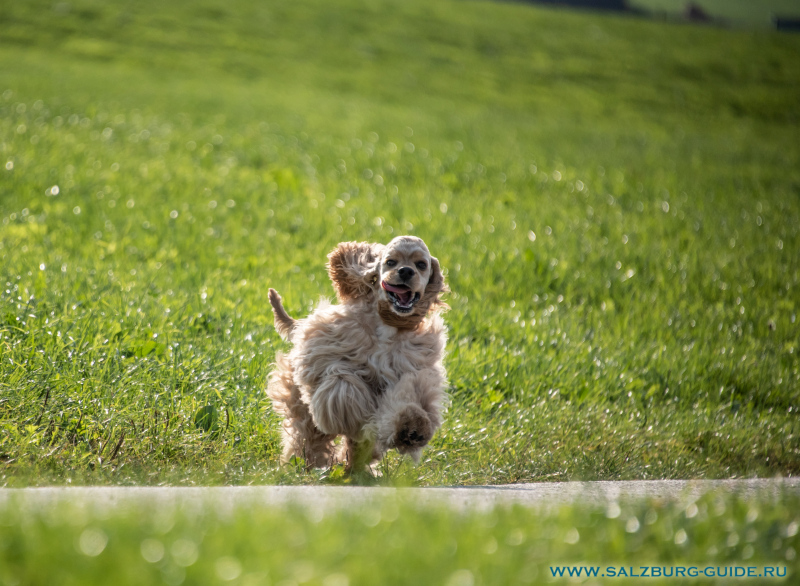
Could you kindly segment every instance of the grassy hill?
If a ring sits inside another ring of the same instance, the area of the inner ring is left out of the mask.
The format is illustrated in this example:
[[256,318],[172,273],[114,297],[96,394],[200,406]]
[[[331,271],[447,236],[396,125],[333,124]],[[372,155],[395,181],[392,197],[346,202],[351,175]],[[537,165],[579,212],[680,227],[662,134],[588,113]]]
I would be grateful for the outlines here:
[[699,7],[713,18],[726,24],[741,27],[759,27],[764,28],[773,26],[772,20],[774,16],[800,18],[800,2],[796,0],[760,0],[755,2],[748,0],[696,0],[691,2],[684,0],[632,0],[631,5],[651,12],[657,15],[662,14],[673,16],[682,15],[688,5],[693,4]]
[[[333,294],[324,272],[325,254],[341,240],[387,241],[401,232],[422,236],[446,269],[450,288],[448,364],[454,405],[418,469],[394,457],[384,466],[385,481],[430,484],[540,480],[772,475],[800,473],[798,325],[800,145],[797,140],[800,103],[799,37],[711,29],[486,2],[226,2],[26,2],[0,5],[0,178],[0,336],[0,447],[3,483],[238,483],[258,481],[334,481],[338,471],[307,475],[277,469],[278,427],[262,389],[276,350],[285,347],[272,328],[266,288],[281,290],[291,314],[302,317],[320,296]],[[217,415],[214,434],[195,427],[194,414],[209,404]]]

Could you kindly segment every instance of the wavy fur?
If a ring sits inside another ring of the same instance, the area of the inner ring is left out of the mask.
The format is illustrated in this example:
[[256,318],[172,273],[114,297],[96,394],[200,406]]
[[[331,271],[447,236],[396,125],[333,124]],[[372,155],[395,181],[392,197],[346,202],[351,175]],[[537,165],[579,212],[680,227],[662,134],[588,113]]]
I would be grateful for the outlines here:
[[[279,295],[270,293],[278,331],[289,335],[294,346],[288,354],[279,354],[267,388],[275,411],[283,417],[283,462],[296,456],[304,458],[308,467],[329,466],[346,458],[348,469],[358,468],[380,457],[393,448],[418,460],[422,450],[442,423],[442,412],[446,398],[446,373],[442,362],[447,334],[440,312],[447,307],[440,299],[441,293],[447,290],[438,263],[419,239],[402,237],[385,246],[367,243],[341,243],[329,256],[329,271],[340,305],[323,302],[306,319],[294,320],[283,309]],[[387,306],[388,295],[381,289],[381,279],[394,278],[394,274],[382,265],[382,260],[394,255],[403,260],[403,254],[426,259],[429,266],[407,281],[422,294],[410,315],[399,315]],[[334,441],[337,436],[344,436],[342,447],[337,450]],[[392,313],[387,321],[385,311]]]

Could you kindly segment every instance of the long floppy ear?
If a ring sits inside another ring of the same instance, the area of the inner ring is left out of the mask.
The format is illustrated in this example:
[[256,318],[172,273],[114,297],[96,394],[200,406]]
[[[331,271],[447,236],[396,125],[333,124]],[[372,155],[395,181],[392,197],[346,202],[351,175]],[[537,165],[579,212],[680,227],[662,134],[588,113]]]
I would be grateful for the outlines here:
[[328,256],[328,272],[340,302],[357,299],[373,292],[375,284],[379,277],[379,259],[384,245],[364,242],[342,242]]
[[449,309],[449,307],[445,302],[441,300],[441,294],[449,292],[449,288],[444,281],[444,277],[441,271],[439,262],[437,258],[431,256],[431,276],[420,301],[419,306],[426,307],[428,311],[438,309],[436,308]]

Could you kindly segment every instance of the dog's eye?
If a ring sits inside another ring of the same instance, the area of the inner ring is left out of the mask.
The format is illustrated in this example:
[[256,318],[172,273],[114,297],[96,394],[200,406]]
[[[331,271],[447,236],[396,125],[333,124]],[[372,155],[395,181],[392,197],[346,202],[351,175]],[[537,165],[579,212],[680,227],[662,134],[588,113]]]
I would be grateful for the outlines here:
[[426,270],[427,266],[426,262],[422,261],[420,261],[416,263],[417,268],[421,271],[422,271]]
[[397,263],[397,261],[392,259],[390,259],[385,262],[386,266],[390,267],[394,267]]

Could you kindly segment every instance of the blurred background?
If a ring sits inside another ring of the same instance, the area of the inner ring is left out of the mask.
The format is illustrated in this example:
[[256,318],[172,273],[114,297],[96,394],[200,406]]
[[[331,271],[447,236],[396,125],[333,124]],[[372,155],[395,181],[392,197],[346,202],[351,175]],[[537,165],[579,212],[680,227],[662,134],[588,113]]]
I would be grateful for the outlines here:
[[689,1],[683,0],[530,0],[535,3],[550,4],[581,9],[610,10],[628,12],[651,18],[674,21],[688,21],[698,23],[711,23],[724,26],[749,27],[765,28],[770,27],[782,30],[797,28],[797,21],[800,16],[800,7],[796,0],[757,1],[739,0],[726,1],[710,0]]

